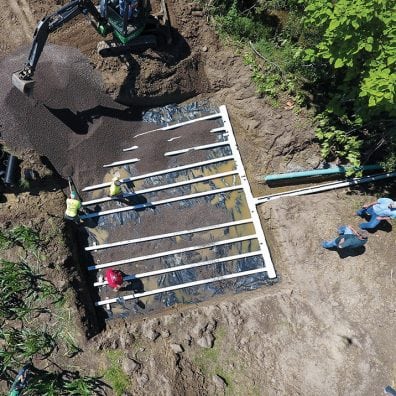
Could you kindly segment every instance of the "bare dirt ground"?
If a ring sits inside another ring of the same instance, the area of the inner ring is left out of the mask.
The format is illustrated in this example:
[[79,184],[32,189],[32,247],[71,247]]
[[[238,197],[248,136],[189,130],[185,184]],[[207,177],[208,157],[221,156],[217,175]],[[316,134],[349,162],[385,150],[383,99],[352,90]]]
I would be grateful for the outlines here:
[[[354,257],[340,258],[337,253],[323,250],[319,242],[335,236],[337,226],[347,223],[358,224],[352,213],[364,202],[372,200],[373,192],[340,190],[315,196],[282,199],[262,205],[260,213],[280,282],[275,285],[231,298],[214,300],[199,306],[179,306],[160,317],[152,317],[138,323],[129,320],[109,323],[106,329],[87,341],[80,330],[76,330],[83,351],[69,363],[90,375],[106,373],[112,355],[130,378],[129,395],[152,394],[175,395],[195,394],[264,395],[380,395],[384,386],[396,384],[395,347],[395,271],[396,241],[394,232],[378,231],[371,235],[364,254]],[[57,32],[50,41],[76,47],[91,59],[93,66],[101,72],[108,92],[121,101],[132,104],[157,105],[192,97],[207,98],[218,104],[226,104],[231,115],[241,152],[255,195],[260,195],[267,189],[258,181],[261,174],[317,166],[320,162],[309,116],[304,111],[298,115],[281,105],[276,110],[265,103],[265,99],[257,97],[247,68],[228,46],[221,44],[204,17],[192,17],[190,3],[181,0],[169,2],[173,25],[178,32],[177,45],[166,54],[149,53],[150,58],[138,57],[133,60],[100,59],[96,52],[97,35],[83,17]],[[6,194],[7,202],[0,204],[2,224],[9,222],[30,223],[45,234],[53,216],[59,216],[52,228],[63,229],[61,223],[63,195],[50,178],[33,193]],[[0,3],[0,56],[5,56],[22,45],[28,45],[35,23],[43,14],[59,7],[63,1],[7,0]],[[50,247],[51,262],[70,264],[70,252],[59,242]],[[74,270],[67,285],[77,286],[77,296],[84,290],[80,274]],[[40,167],[36,154],[24,152],[24,158],[45,177],[46,171]],[[81,323],[87,330],[87,310],[80,306]],[[56,273],[54,279],[60,288],[64,276]]]

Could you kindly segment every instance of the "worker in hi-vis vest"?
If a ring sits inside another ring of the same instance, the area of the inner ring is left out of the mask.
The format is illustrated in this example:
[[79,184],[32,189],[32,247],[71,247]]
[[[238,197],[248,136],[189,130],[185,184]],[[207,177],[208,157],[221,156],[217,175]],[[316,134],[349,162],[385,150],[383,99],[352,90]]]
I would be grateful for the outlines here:
[[120,178],[117,176],[114,176],[110,185],[109,192],[109,196],[111,197],[115,197],[121,195],[122,193]]
[[78,215],[78,211],[81,207],[81,203],[79,199],[78,201],[77,195],[74,191],[70,193],[70,199],[69,197],[66,201],[66,210],[64,216],[66,219],[71,220],[76,220]]

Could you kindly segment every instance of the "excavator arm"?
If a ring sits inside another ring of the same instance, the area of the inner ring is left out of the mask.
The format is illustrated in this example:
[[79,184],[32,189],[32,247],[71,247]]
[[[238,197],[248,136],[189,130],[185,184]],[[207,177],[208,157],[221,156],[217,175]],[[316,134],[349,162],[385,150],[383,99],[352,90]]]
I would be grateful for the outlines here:
[[73,0],[53,14],[42,19],[38,24],[34,33],[32,46],[29,55],[28,59],[23,69],[14,73],[12,76],[12,84],[23,93],[27,93],[32,88],[34,84],[33,76],[40,57],[49,35],[81,13],[85,14],[89,13],[98,24],[105,23],[105,22],[91,0]]

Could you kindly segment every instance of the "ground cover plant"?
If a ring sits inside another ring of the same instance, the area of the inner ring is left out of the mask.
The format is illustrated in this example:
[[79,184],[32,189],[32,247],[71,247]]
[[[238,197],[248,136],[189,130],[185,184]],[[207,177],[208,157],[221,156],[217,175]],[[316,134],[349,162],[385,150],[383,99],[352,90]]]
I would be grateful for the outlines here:
[[220,34],[233,42],[252,72],[252,79],[256,84],[258,93],[267,97],[276,106],[282,92],[286,92],[298,106],[314,106],[316,114],[316,136],[321,145],[323,158],[327,160],[340,160],[357,167],[363,163],[380,162],[388,171],[396,168],[396,92],[396,15],[395,2],[388,0],[370,0],[366,1],[340,0],[336,2],[329,0],[261,0],[255,3],[239,0],[217,0],[212,2],[209,11]]
[[[42,248],[45,244],[37,231],[23,225],[19,225],[13,228],[0,231],[0,248],[5,255],[8,250],[19,246],[22,250],[19,254],[21,258],[18,262],[0,259],[0,320],[1,324],[0,335],[0,379],[7,381],[10,387],[17,372],[22,366],[29,365],[29,382],[23,394],[48,396],[55,395],[82,395],[101,394],[103,383],[97,378],[87,376],[59,367],[55,370],[42,369],[43,364],[48,367],[55,364],[50,360],[56,351],[65,349],[65,356],[72,356],[80,351],[68,329],[65,307],[65,295],[60,291],[41,273],[40,269],[44,264],[43,260]],[[60,326],[52,325],[61,319]]]

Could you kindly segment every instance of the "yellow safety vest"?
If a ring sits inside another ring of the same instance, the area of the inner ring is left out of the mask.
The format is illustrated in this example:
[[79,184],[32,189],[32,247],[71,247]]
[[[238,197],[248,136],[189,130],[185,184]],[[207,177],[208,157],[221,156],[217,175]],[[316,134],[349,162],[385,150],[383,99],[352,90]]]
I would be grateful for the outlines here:
[[79,209],[80,209],[81,205],[81,203],[80,201],[76,199],[72,199],[68,198],[66,201],[67,209],[66,207],[65,215],[72,218],[76,217]]
[[115,182],[112,182],[110,186],[110,191],[109,195],[112,197],[112,196],[116,196],[120,194],[122,190],[120,185],[116,185]]

